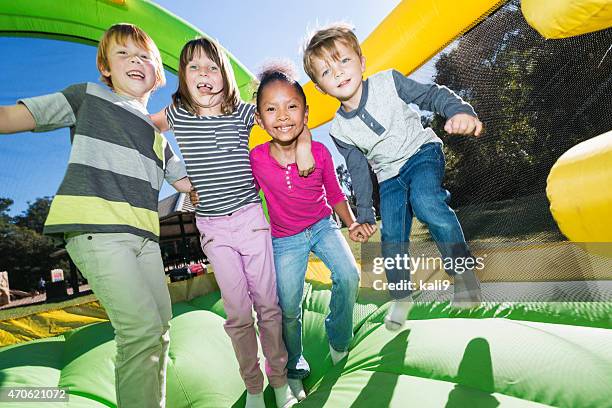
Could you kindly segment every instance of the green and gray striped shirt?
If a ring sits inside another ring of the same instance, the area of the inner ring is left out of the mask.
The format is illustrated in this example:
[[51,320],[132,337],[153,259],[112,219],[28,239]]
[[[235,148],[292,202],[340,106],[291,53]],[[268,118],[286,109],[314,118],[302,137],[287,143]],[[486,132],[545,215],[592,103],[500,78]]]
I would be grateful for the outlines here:
[[164,178],[171,184],[187,175],[185,167],[162,134],[158,131],[148,117],[146,109],[137,101],[121,96],[98,84],[87,83],[73,85],[58,93],[20,100],[31,111],[36,123],[35,133],[70,126],[72,147],[66,173],[52,204],[44,228],[45,234],[62,236],[66,233],[87,232],[131,233],[158,241],[159,237],[158,200]]

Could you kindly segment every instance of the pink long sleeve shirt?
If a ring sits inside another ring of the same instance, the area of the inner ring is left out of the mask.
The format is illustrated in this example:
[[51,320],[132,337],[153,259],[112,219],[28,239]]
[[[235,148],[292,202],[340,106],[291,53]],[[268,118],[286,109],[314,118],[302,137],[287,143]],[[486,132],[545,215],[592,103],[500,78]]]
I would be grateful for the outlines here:
[[294,235],[313,225],[320,220],[332,214],[332,207],[347,199],[341,189],[336,176],[334,165],[331,155],[323,144],[313,141],[311,147],[316,167],[313,173],[304,178],[299,176],[297,165],[293,163],[282,167],[270,154],[270,142],[255,147],[250,154],[251,165],[257,188],[263,190],[266,199],[270,220],[272,237],[279,238]]

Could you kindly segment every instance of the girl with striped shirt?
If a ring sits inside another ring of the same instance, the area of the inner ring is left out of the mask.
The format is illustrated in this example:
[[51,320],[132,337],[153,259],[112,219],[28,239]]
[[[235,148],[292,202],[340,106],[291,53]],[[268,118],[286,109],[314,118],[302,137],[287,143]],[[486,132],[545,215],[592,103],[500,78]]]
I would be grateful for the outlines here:
[[[231,340],[247,390],[247,407],[264,407],[263,390],[263,376],[259,367],[257,342],[252,313],[253,306],[258,316],[258,324],[268,380],[274,390],[278,407],[290,407],[297,402],[287,384],[287,352],[282,338],[280,309],[278,303],[270,229],[257,192],[249,160],[248,137],[254,122],[255,106],[240,100],[236,81],[228,58],[217,43],[205,38],[198,38],[187,43],[182,49],[179,65],[179,86],[173,97],[173,104],[151,117],[162,131],[173,129],[190,178],[199,198],[196,208],[196,222],[200,235],[202,248],[213,267],[216,280],[220,288],[227,317],[224,327]],[[301,168],[311,168],[314,161],[310,152],[310,134],[307,129],[301,137],[303,143]]]

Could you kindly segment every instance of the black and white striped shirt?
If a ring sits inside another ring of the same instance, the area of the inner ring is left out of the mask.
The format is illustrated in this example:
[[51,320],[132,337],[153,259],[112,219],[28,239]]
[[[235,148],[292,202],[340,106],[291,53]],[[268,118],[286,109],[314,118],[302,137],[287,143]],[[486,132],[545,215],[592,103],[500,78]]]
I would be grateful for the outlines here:
[[175,107],[173,103],[166,110],[166,115],[182,153],[189,176],[199,195],[200,201],[196,208],[196,214],[200,216],[219,216],[229,214],[250,203],[260,202],[255,186],[249,159],[248,138],[254,123],[255,106],[241,102],[231,114],[215,116],[196,116],[181,107]]

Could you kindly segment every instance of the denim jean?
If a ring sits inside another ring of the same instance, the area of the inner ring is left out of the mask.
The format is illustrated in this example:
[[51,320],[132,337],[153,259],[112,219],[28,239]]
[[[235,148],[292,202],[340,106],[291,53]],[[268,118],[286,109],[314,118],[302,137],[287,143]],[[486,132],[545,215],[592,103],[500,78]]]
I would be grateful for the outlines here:
[[[413,215],[427,226],[443,259],[469,258],[471,255],[460,224],[454,211],[449,207],[450,193],[442,187],[445,167],[444,155],[440,143],[426,143],[401,167],[399,175],[381,183],[379,187],[380,195],[380,208],[382,223],[381,233],[382,241],[382,256],[391,257],[408,255],[408,247]],[[410,272],[405,269],[388,268],[386,272],[388,283],[410,279]],[[411,294],[409,289],[390,291],[390,295],[396,299],[404,298]],[[445,271],[451,275],[455,275],[455,270],[449,269]]]
[[332,289],[330,311],[325,320],[325,327],[331,347],[338,351],[346,351],[353,337],[352,328],[353,310],[359,287],[359,271],[352,253],[337,224],[331,217],[326,217],[299,233],[288,237],[273,238],[273,245],[277,282],[277,290],[282,313],[283,338],[288,352],[287,374],[288,378],[301,379],[311,374],[309,366],[303,355],[302,338],[302,301],[305,277],[310,251],[317,255],[331,271]]

